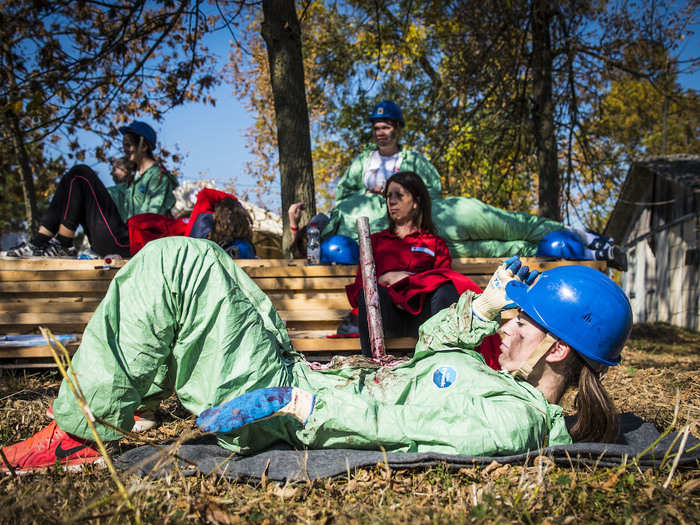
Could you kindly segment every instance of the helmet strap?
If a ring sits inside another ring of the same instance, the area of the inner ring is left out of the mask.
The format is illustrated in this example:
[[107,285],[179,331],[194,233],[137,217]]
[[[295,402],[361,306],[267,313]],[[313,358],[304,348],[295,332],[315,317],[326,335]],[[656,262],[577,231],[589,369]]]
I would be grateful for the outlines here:
[[544,339],[539,344],[526,361],[512,374],[516,377],[520,377],[526,380],[532,372],[534,368],[551,347],[558,339],[553,336],[548,332],[547,332]]

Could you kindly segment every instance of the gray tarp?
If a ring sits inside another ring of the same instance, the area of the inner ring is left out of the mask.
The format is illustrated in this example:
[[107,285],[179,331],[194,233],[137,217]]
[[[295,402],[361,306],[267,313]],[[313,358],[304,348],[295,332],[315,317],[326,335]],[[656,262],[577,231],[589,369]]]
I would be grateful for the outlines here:
[[[500,463],[523,464],[539,454],[535,452],[503,457],[473,457],[426,453],[384,453],[380,451],[370,451],[343,449],[310,450],[306,451],[293,450],[285,446],[276,447],[251,456],[234,456],[231,452],[216,445],[214,437],[205,437],[180,447],[178,454],[197,466],[177,461],[183,473],[193,475],[199,470],[202,474],[217,473],[231,479],[250,480],[259,480],[264,472],[271,481],[299,481],[344,475],[359,468],[372,467],[387,460],[390,467],[398,469],[421,468],[442,464],[451,469],[488,464],[495,460]],[[579,466],[586,465],[615,466],[632,459],[647,449],[660,435],[654,426],[629,413],[624,413],[620,419],[622,433],[618,443],[581,443],[546,448],[541,453],[552,458],[557,464]],[[675,432],[665,437],[638,460],[640,467],[658,467],[665,460],[670,463],[681,441]],[[153,448],[145,446],[129,450],[116,459],[117,466],[123,469],[133,468],[142,476],[150,473],[156,460]],[[700,440],[690,435],[679,463],[680,467],[697,467],[700,462]],[[171,469],[171,464],[157,470],[154,474],[161,477]]]

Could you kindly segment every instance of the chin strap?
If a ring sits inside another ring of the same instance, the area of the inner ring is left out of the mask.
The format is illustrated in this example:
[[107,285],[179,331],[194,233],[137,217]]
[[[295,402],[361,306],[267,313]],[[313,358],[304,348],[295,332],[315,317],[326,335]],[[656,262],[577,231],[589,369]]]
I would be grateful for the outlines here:
[[520,377],[526,380],[536,365],[558,339],[549,333],[546,333],[545,337],[537,347],[530,355],[528,359],[521,365],[519,369],[512,372],[515,377]]

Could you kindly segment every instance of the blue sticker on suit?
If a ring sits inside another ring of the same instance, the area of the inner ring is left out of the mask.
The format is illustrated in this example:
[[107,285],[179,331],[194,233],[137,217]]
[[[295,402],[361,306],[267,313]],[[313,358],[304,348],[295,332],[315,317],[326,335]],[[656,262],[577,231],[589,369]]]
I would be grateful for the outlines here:
[[140,185],[138,188],[139,192],[143,194],[147,193],[146,192],[146,187],[144,185]]
[[447,388],[455,382],[457,377],[457,373],[455,369],[449,366],[439,366],[433,374],[433,381],[435,385],[439,388]]

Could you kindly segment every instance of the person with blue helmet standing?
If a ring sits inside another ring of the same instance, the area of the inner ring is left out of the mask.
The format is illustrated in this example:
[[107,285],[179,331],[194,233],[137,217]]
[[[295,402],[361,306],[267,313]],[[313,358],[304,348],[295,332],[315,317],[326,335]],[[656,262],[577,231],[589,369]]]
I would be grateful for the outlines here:
[[323,238],[334,234],[343,235],[357,239],[355,223],[357,217],[366,216],[370,219],[370,232],[379,232],[387,227],[383,195],[388,177],[400,171],[412,171],[420,176],[433,200],[441,197],[442,186],[439,174],[433,165],[422,154],[400,143],[401,133],[405,126],[405,121],[401,110],[397,104],[390,100],[383,100],[375,105],[368,119],[372,127],[373,144],[369,145],[352,162],[350,166],[339,179],[337,185],[334,206],[330,216],[330,221],[322,233]]
[[[352,357],[326,369],[315,369],[291,347],[289,336],[268,298],[219,246],[183,237],[171,237],[151,242],[117,273],[106,295],[87,326],[80,347],[73,358],[71,373],[78,377],[98,432],[104,440],[121,439],[115,428],[131,429],[134,412],[149,396],[166,395],[173,389],[186,409],[199,416],[198,426],[216,434],[220,445],[238,453],[254,453],[282,440],[298,448],[352,448],[406,452],[428,452],[477,456],[505,456],[578,441],[613,441],[617,436],[615,408],[599,380],[606,367],[617,365],[633,321],[629,302],[623,291],[602,272],[573,265],[547,270],[538,278],[515,257],[502,263],[482,294],[467,290],[455,305],[438,313],[422,325],[414,355],[390,367]],[[3,448],[3,460],[19,471],[47,468],[57,462],[71,466],[100,459],[88,426],[70,389],[63,383],[53,406],[55,421],[28,440]],[[489,367],[475,348],[488,335],[501,331],[500,372]],[[578,387],[577,418],[568,428],[558,401],[569,387]],[[500,328],[500,311],[514,304],[520,309],[518,315]]]
[[124,158],[119,165],[114,166],[113,176],[116,184],[106,188],[97,175],[89,166],[80,164],[73,167],[62,177],[46,212],[39,221],[39,230],[31,239],[7,251],[7,256],[75,256],[74,238],[78,226],[83,226],[93,251],[100,255],[117,254],[126,257],[130,256],[127,220],[134,215],[142,213],[155,213],[168,215],[175,202],[173,191],[177,184],[176,178],[159,165],[155,159],[156,134],[152,127],[141,121],[134,121],[128,125],[119,128],[123,141]]

